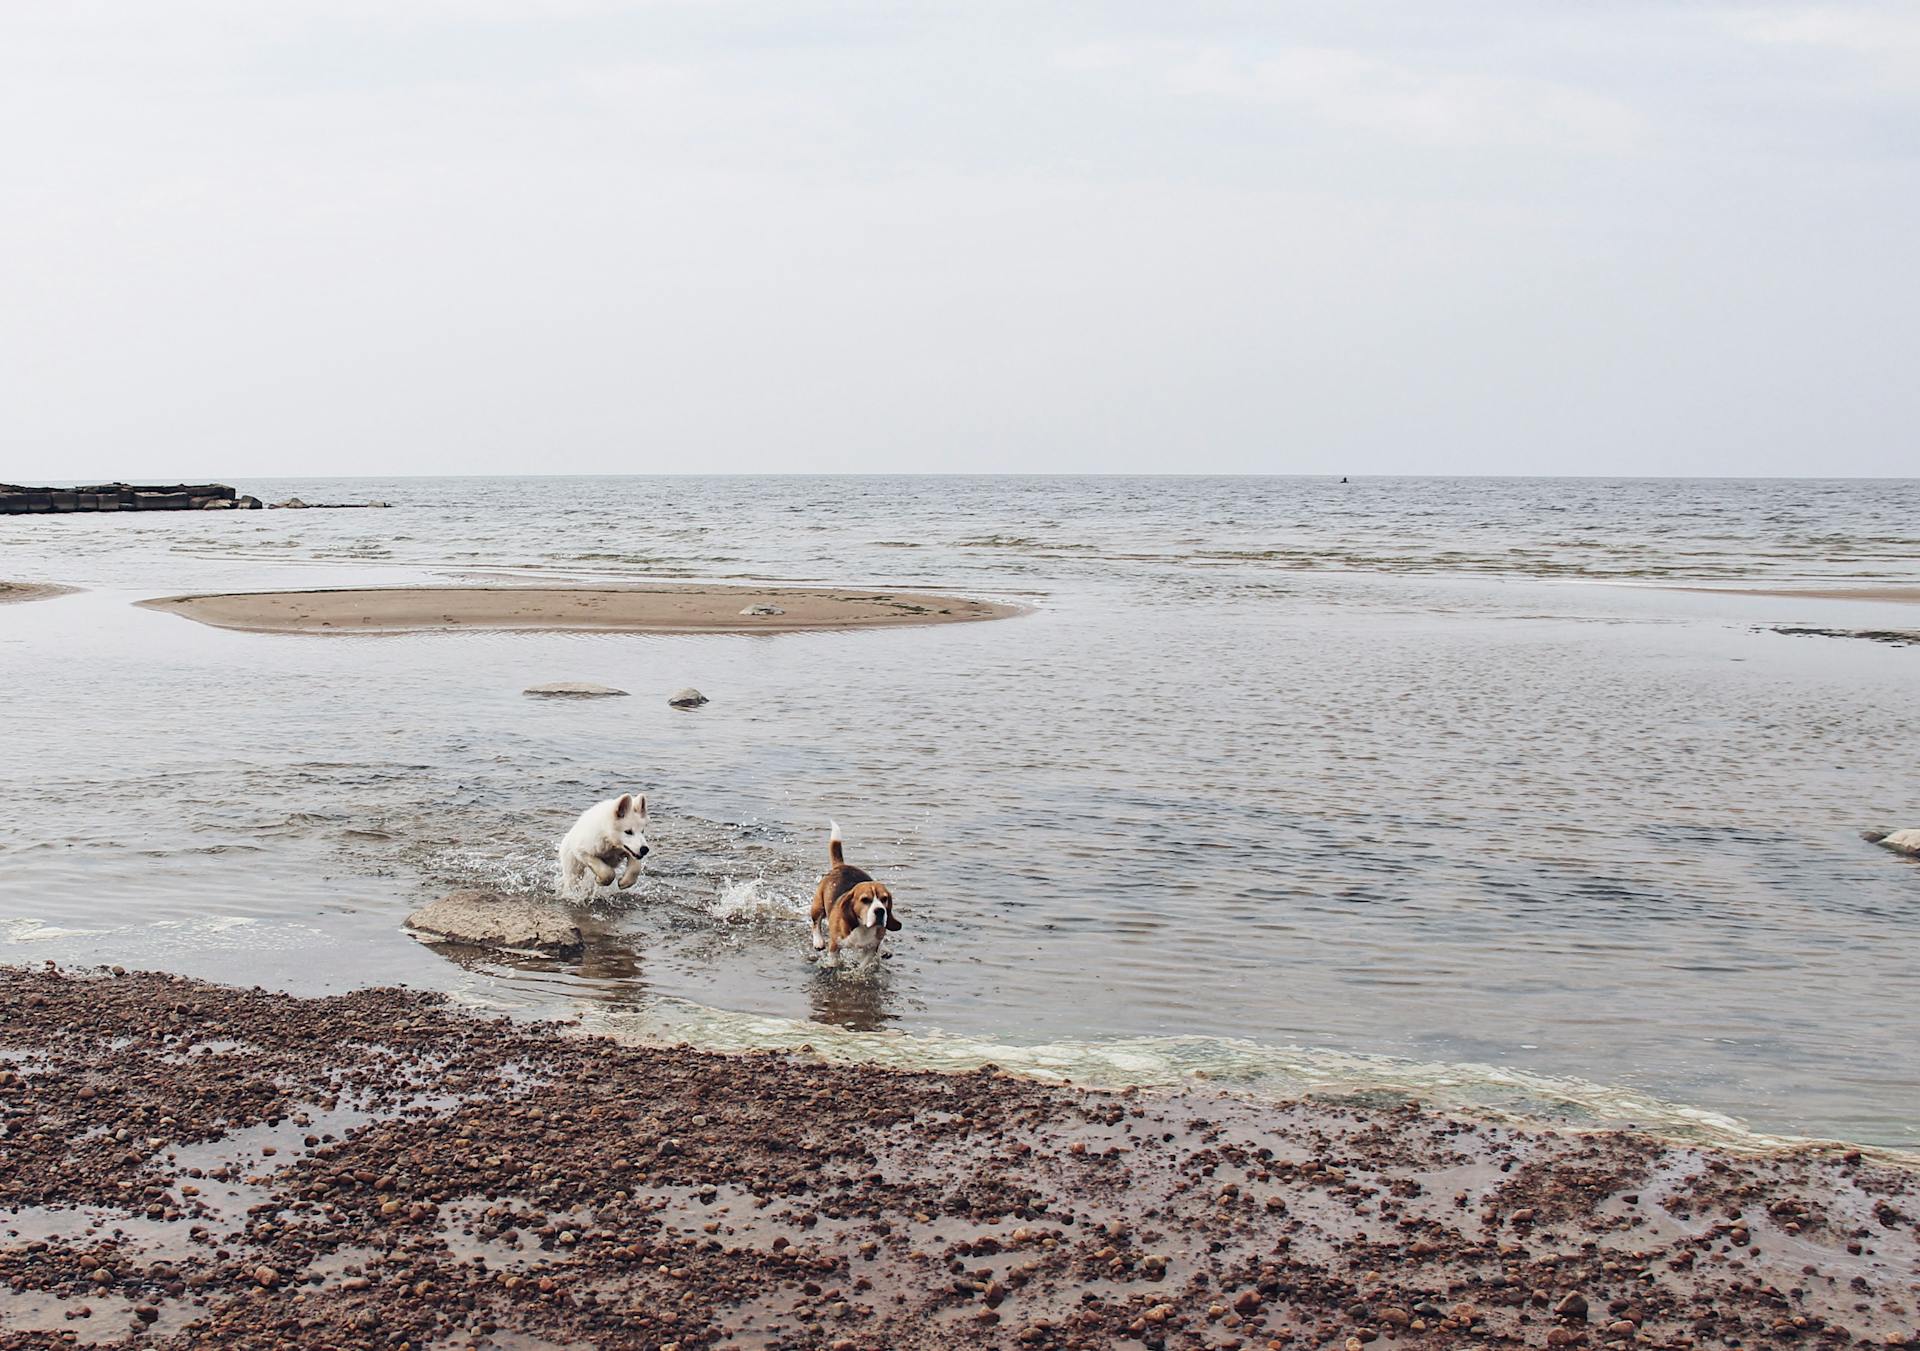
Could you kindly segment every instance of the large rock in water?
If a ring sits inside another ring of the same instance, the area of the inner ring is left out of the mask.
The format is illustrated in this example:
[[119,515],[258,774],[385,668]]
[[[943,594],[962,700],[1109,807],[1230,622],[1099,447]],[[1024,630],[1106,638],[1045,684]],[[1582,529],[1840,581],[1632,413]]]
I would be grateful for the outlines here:
[[1877,831],[1863,832],[1863,838],[1887,848],[1912,857],[1920,858],[1920,827],[1889,832]]
[[563,907],[524,896],[479,889],[455,891],[414,912],[406,922],[408,927],[432,939],[566,955],[579,952],[584,944],[580,929]]
[[669,697],[668,702],[673,707],[686,708],[699,707],[709,700],[696,689],[689,687],[681,690]]
[[626,691],[606,686],[583,682],[554,682],[526,688],[523,693],[527,695],[563,697],[606,697],[627,696]]

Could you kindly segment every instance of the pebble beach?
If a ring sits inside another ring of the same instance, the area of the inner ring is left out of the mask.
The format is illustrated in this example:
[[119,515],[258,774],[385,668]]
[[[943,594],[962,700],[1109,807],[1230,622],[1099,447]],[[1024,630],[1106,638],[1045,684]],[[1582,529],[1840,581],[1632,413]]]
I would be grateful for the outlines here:
[[383,988],[312,1000],[149,973],[10,969],[1,975],[0,1348],[59,1345],[712,1348],[1184,1348],[1901,1346],[1920,1337],[1920,1199],[1911,1174],[1855,1149],[1750,1156],[1663,1144],[1631,1132],[1577,1133],[1448,1115],[1411,1100],[1257,1102],[1206,1090],[1098,1092],[983,1070],[958,1075],[830,1065],[804,1052],[726,1056],[683,1046],[627,1046],[558,1025],[476,1018],[422,994]]

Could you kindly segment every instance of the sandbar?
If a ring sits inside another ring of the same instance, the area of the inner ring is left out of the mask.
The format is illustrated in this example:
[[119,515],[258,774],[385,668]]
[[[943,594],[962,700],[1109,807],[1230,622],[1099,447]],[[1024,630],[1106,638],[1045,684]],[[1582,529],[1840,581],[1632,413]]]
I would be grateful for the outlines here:
[[1805,588],[1797,587],[1735,587],[1679,586],[1664,589],[1689,592],[1782,598],[1920,604],[1920,586],[1908,585],[1854,586]]
[[46,599],[75,592],[78,588],[53,584],[12,582],[0,581],[0,604],[25,602]]
[[[165,611],[221,628],[268,633],[328,633],[493,630],[598,631],[636,633],[761,633],[911,626],[997,619],[1021,613],[1018,607],[956,596],[857,587],[796,589],[703,585],[658,586],[611,588],[503,587],[419,587],[343,589],[174,596],[138,602],[143,607]],[[741,613],[757,607],[779,613]]]

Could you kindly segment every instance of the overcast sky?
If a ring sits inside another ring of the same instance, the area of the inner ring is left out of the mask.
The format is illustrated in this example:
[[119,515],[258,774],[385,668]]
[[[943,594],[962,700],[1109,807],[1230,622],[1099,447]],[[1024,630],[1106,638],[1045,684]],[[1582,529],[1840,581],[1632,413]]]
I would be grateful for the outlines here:
[[1919,474],[1920,4],[1700,4],[1683,0],[1327,0],[867,3],[856,0],[137,0],[0,5],[0,480],[217,474],[922,470]]

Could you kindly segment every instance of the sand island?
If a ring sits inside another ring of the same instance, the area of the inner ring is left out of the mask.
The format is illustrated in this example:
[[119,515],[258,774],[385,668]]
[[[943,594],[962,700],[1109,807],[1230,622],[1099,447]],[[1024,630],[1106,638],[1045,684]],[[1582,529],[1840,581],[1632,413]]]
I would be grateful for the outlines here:
[[172,596],[139,602],[143,607],[165,611],[221,628],[270,633],[404,632],[471,630],[533,630],[647,633],[752,633],[910,626],[999,619],[1023,612],[1016,606],[948,595],[856,588],[764,588],[704,585],[660,585],[612,588],[510,587],[397,587]]
[[0,604],[24,602],[51,598],[59,595],[70,594],[78,588],[51,584],[0,581]]
[[1808,586],[1761,587],[1709,586],[1673,586],[1664,589],[1687,592],[1794,599],[1830,600],[1920,604],[1920,586],[1900,585]]

